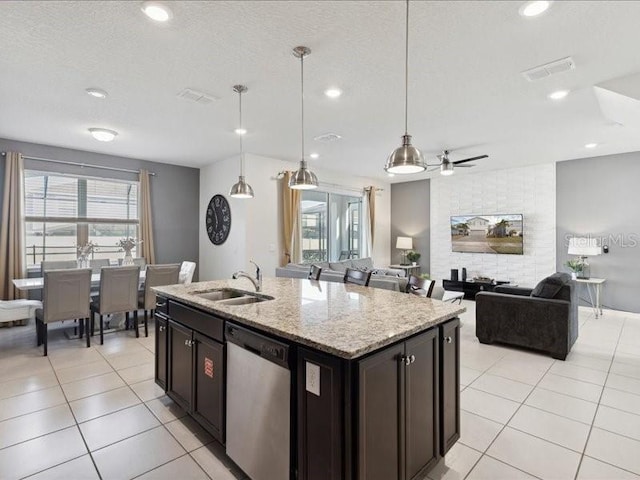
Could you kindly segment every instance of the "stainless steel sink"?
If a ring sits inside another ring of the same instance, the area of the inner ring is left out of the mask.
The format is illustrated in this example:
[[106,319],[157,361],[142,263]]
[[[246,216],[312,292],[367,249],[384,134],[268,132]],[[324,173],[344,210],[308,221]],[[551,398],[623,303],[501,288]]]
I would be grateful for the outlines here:
[[245,297],[247,294],[242,291],[226,288],[224,289],[218,289],[206,291],[197,292],[193,292],[192,294],[199,297],[207,300],[216,301]]
[[232,298],[226,300],[222,300],[216,303],[229,306],[236,305],[244,305],[262,302],[267,301],[272,299],[270,298],[258,297],[250,295],[247,295],[242,297]]

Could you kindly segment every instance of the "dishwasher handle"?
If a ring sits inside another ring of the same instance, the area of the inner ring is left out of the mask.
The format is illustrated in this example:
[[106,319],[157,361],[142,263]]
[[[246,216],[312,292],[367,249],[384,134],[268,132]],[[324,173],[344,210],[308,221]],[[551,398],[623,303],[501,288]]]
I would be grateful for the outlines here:
[[238,325],[227,322],[225,326],[225,336],[227,341],[233,343],[262,358],[285,368],[289,369],[289,346],[284,343],[252,331]]

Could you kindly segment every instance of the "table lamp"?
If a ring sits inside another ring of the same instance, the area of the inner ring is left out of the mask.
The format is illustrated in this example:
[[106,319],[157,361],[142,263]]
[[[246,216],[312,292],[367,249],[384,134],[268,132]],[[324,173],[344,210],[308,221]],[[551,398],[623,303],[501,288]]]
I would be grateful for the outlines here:
[[411,237],[407,237],[397,236],[396,248],[402,250],[402,258],[401,265],[408,265],[406,258],[407,251],[413,249],[412,239]]
[[584,237],[573,237],[569,239],[568,255],[576,255],[580,257],[580,263],[582,267],[581,271],[576,273],[576,278],[587,279],[590,277],[590,267],[586,260],[588,256],[593,256],[601,254],[601,247],[599,246],[596,238]]

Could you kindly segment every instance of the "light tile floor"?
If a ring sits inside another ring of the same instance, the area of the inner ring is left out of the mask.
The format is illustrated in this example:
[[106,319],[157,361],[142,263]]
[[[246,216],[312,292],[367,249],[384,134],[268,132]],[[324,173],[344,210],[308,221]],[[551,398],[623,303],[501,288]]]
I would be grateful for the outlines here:
[[[480,345],[475,337],[475,303],[464,301],[468,311],[462,316],[461,345],[461,439],[429,475],[429,479],[510,480],[522,479],[597,480],[640,479],[640,315],[608,311],[597,320],[589,309],[580,309],[580,337],[565,363],[543,355],[497,345]],[[33,326],[0,329],[0,479],[102,478],[187,479],[235,480],[244,478],[215,442],[153,383],[153,328],[148,338],[135,339],[131,333],[123,332],[106,336],[104,345],[85,349],[83,342],[67,339],[59,328],[50,333],[50,354],[45,359],[34,345],[34,330]]]

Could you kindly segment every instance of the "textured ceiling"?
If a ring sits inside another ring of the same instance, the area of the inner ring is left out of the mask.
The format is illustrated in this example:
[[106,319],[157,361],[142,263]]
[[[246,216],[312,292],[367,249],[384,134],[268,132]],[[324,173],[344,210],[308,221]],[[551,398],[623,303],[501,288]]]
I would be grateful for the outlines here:
[[[294,161],[299,160],[299,63],[291,54],[291,48],[302,43],[314,51],[305,62],[306,85],[307,153],[314,151],[322,156],[311,165],[388,180],[382,169],[388,153],[399,145],[403,130],[404,2],[338,1],[302,1],[170,2],[175,17],[164,26],[145,18],[137,1],[4,1],[0,3],[0,137],[198,167],[237,154],[237,98],[231,86],[241,82],[250,88],[244,99],[247,152]],[[622,1],[555,2],[550,10],[536,19],[518,16],[519,2],[416,2],[411,3],[410,64],[410,129],[415,145],[433,156],[443,148],[457,149],[451,160],[467,155],[490,154],[470,171],[640,150],[640,137],[636,128],[616,125],[602,115],[593,86],[640,72],[640,2]],[[578,68],[531,84],[520,75],[522,70],[570,55]],[[220,98],[205,106],[175,96],[187,86]],[[119,131],[118,139],[108,144],[97,143],[87,134],[87,127],[104,127]],[[102,101],[87,96],[83,89],[94,86],[109,91],[109,97]],[[563,87],[573,92],[562,102],[551,102],[546,94]],[[312,140],[327,131],[341,134],[343,140],[327,144]],[[329,86],[339,86],[345,93],[339,100],[329,100],[322,91]],[[584,143],[601,143],[595,150],[584,150]],[[393,181],[425,178],[418,176],[396,176]]]

